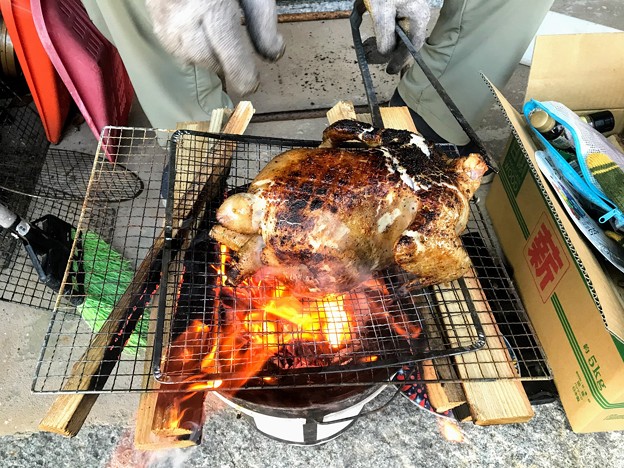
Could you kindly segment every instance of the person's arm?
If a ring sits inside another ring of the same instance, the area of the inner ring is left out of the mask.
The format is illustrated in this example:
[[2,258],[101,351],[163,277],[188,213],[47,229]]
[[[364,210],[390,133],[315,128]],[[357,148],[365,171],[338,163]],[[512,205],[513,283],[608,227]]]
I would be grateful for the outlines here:
[[[277,14],[275,0],[146,0],[146,5],[153,23],[154,32],[169,53],[187,62],[210,69],[224,78],[229,89],[244,95],[257,90],[259,79],[254,58],[254,51],[264,59],[274,61],[281,57],[284,51],[283,37],[277,31]],[[243,10],[245,26],[241,24],[240,6]]]

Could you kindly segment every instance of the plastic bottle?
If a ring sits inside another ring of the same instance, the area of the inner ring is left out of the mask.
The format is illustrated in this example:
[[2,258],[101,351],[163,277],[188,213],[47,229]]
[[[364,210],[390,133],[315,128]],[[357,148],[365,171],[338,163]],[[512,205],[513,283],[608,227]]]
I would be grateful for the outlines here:
[[544,111],[540,109],[536,109],[530,114],[529,119],[532,126],[543,135],[545,139],[549,141],[554,147],[564,150],[574,148],[574,144],[567,136],[563,125],[559,124],[549,115]]

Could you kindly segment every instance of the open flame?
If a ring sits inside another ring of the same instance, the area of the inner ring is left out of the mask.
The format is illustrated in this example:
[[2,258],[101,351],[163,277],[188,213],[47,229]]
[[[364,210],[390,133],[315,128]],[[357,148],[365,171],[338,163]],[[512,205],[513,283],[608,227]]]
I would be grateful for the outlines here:
[[[329,295],[321,300],[309,302],[300,300],[289,292],[285,285],[273,278],[252,278],[235,288],[227,284],[226,266],[229,259],[227,248],[221,244],[218,287],[220,291],[220,297],[251,304],[250,308],[244,313],[235,312],[233,323],[229,325],[230,333],[222,334],[202,362],[202,370],[207,373],[212,370],[218,372],[225,363],[237,369],[243,383],[265,366],[266,362],[283,349],[307,342],[326,345],[328,354],[333,350],[338,350],[347,346],[353,337],[352,330],[356,325],[345,306],[345,297],[341,295]],[[247,342],[241,341],[241,336],[247,337]],[[239,363],[248,363],[241,367]]]
[[[365,353],[362,349],[363,337],[370,325],[371,317],[391,329],[395,334],[411,339],[417,338],[422,330],[405,319],[398,322],[380,304],[374,305],[362,291],[343,295],[331,294],[320,300],[311,301],[299,299],[290,293],[285,285],[274,278],[264,278],[258,274],[235,288],[227,284],[227,265],[230,259],[227,247],[220,245],[220,263],[215,268],[217,278],[213,308],[212,323],[193,322],[170,347],[166,363],[168,374],[174,375],[177,368],[187,371],[194,366],[202,371],[185,381],[186,387],[190,392],[209,390],[226,387],[231,388],[242,387],[250,379],[258,376],[269,386],[277,379],[269,376],[263,377],[261,371],[276,368],[284,369],[338,365],[349,362],[368,363],[377,361],[380,357],[374,352]],[[169,422],[172,426],[179,425],[183,418],[184,401],[180,401],[172,406]],[[380,298],[389,293],[381,281],[371,279],[365,287],[378,292]],[[217,378],[225,373],[229,377],[225,381]]]

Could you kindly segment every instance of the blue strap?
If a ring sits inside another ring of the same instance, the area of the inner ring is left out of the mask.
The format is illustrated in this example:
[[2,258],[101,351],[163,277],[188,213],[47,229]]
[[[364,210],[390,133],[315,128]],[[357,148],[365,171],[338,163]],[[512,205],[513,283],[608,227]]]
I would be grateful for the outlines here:
[[599,218],[599,222],[601,223],[605,223],[606,222],[615,216],[618,215],[619,211],[617,208],[615,208],[610,211],[606,213]]

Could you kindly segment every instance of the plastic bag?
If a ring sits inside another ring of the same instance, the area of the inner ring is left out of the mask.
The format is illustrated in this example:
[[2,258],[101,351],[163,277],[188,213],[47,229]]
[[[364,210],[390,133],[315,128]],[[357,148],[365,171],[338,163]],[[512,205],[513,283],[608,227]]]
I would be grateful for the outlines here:
[[[523,111],[529,126],[537,138],[541,142],[548,153],[558,173],[573,186],[578,194],[582,197],[581,201],[586,207],[588,212],[596,215],[599,222],[603,224],[608,222],[615,230],[624,231],[624,215],[602,190],[599,184],[590,172],[587,163],[587,156],[596,153],[602,153],[608,156],[620,167],[624,169],[624,155],[601,134],[584,121],[575,113],[560,103],[551,101],[545,102],[530,100],[525,104]],[[530,124],[529,116],[537,109],[541,109],[564,127],[567,137],[573,141],[576,158],[572,166],[546,138]]]

